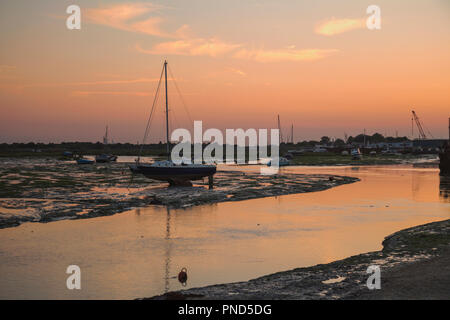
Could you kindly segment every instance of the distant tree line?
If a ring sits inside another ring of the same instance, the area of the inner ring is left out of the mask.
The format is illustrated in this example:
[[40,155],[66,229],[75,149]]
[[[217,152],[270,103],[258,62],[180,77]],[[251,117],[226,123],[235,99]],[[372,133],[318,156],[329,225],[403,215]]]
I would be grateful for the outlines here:
[[374,133],[373,135],[369,135],[359,134],[354,137],[350,135],[345,142],[343,139],[337,138],[338,139],[333,139],[327,136],[324,136],[319,140],[302,141],[296,144],[303,147],[313,147],[316,145],[329,145],[338,147],[343,146],[347,144],[360,143],[366,142],[367,144],[372,143],[380,143],[385,142],[389,143],[398,142],[408,141],[409,140],[406,136],[402,137],[385,137],[379,133]]
[[[58,144],[54,143],[38,143],[31,142],[27,143],[4,143],[0,144],[0,155],[6,156],[12,153],[16,154],[19,153],[27,154],[31,153],[52,154],[61,154],[68,151],[78,154],[90,154],[94,155],[104,153],[111,153],[121,155],[137,155],[142,149],[142,155],[165,155],[166,151],[165,143],[162,142],[142,145],[127,143],[104,144],[100,142],[63,142]],[[347,144],[367,142],[367,144],[372,143],[391,142],[399,142],[408,141],[408,137],[384,137],[382,134],[376,133],[372,135],[357,134],[355,137],[351,136],[345,141],[342,139],[333,139],[325,135],[319,140],[302,141],[295,144],[289,143],[282,143],[282,147],[284,146],[313,147],[320,144],[330,146],[341,147]]]

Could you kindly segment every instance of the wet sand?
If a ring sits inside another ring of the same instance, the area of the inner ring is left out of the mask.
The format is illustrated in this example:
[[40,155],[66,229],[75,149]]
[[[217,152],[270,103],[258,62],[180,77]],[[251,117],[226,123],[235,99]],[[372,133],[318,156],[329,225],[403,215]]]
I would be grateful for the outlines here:
[[[281,272],[244,282],[216,285],[167,293],[149,299],[163,300],[174,299],[180,300],[189,299],[230,299],[235,300],[258,299],[410,299],[450,299],[450,219],[406,229],[395,233],[385,238],[382,250],[358,255],[327,264]],[[366,283],[369,276],[366,269],[372,265],[380,266],[381,273],[381,288],[369,290]]]

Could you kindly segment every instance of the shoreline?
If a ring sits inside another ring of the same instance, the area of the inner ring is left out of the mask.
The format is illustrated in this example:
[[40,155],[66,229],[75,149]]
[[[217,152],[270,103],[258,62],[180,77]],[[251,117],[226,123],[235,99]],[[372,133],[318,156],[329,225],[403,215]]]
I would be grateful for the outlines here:
[[[326,264],[322,264],[275,273],[247,281],[241,282],[221,284],[170,292],[164,294],[142,299],[163,300],[196,300],[201,299],[240,300],[319,299],[450,299],[450,293],[448,289],[450,284],[450,219],[403,229],[384,238],[382,250],[360,254]],[[369,290],[366,285],[369,275],[366,271],[369,265],[379,265],[381,272],[381,290]]]

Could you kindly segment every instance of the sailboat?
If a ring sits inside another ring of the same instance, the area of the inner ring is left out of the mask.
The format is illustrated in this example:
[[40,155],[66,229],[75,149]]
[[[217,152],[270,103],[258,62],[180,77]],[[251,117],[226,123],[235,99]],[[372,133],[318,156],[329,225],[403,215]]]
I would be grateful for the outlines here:
[[[101,154],[96,156],[94,160],[98,163],[104,163],[113,162],[117,160],[117,156],[112,154],[108,154],[104,153],[106,154]],[[108,126],[106,126],[106,130],[105,135],[103,138],[103,143],[104,145],[108,145],[109,141],[108,136]]]
[[360,160],[362,158],[362,154],[359,148],[355,148],[351,150],[351,153],[352,159],[356,160]]
[[[165,61],[163,67],[160,80],[161,81],[163,73],[165,78],[165,105],[166,127],[166,140],[167,160],[157,161],[150,164],[144,163],[140,163],[140,156],[136,159],[136,163],[129,166],[132,172],[141,174],[150,179],[169,182],[170,185],[184,185],[191,182],[189,181],[198,180],[208,176],[212,181],[212,177],[216,172],[216,165],[194,164],[183,163],[179,164],[174,163],[170,158],[169,126],[168,99],[167,74],[167,61]],[[143,147],[144,144],[148,128],[147,124],[147,129],[144,135]],[[161,86],[158,84],[157,92]],[[158,91],[154,98],[157,99]],[[153,116],[151,112],[150,117]]]
[[[287,158],[278,156],[278,166],[286,166],[290,165],[290,161]],[[283,140],[281,126],[280,120],[280,116],[278,114],[277,120],[278,118],[279,141],[279,145],[280,147]],[[271,159],[267,164],[267,166],[276,166],[276,159]]]

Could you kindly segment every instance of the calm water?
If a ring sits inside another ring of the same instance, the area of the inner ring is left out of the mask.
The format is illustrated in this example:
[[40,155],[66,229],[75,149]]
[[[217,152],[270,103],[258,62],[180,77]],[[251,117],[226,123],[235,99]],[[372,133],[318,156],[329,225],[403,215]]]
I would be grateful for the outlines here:
[[[226,282],[246,280],[269,273],[328,262],[363,252],[379,250],[384,236],[401,229],[428,222],[450,218],[450,201],[448,197],[448,182],[440,180],[437,169],[416,169],[400,166],[382,167],[291,167],[282,169],[300,173],[329,173],[359,177],[363,181],[321,192],[302,194],[201,206],[189,209],[171,210],[155,207],[138,209],[108,217],[73,221],[62,221],[45,224],[27,223],[19,227],[0,230],[0,298],[71,299],[126,299],[149,296],[184,287],[174,278],[182,267],[187,267],[189,278],[186,288]],[[67,290],[65,269],[72,264],[80,266],[82,274],[82,290]],[[259,170],[254,165],[242,170]]]

